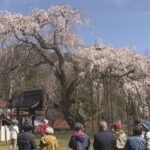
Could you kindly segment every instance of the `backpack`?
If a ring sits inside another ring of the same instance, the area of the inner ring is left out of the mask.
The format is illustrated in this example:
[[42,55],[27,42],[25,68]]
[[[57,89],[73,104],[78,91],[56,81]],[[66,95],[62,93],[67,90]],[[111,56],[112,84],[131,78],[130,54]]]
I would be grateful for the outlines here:
[[127,137],[125,133],[121,131],[121,133],[116,133],[115,143],[115,147],[118,149],[123,149],[126,143],[127,139]]

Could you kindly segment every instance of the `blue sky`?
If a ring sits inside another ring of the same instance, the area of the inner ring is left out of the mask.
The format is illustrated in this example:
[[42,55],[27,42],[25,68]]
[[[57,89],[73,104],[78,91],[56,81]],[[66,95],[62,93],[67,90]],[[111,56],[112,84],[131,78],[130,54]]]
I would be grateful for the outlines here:
[[86,44],[94,44],[98,37],[99,41],[116,47],[131,46],[135,47],[136,51],[149,55],[150,53],[150,0],[0,0],[0,10],[7,10],[13,12],[18,12],[27,15],[31,13],[32,8],[38,7],[36,8],[48,9],[51,5],[60,4],[69,5],[73,7],[77,8],[82,12],[89,16],[91,20],[91,26],[87,28],[82,28],[80,34],[82,35],[83,39]]

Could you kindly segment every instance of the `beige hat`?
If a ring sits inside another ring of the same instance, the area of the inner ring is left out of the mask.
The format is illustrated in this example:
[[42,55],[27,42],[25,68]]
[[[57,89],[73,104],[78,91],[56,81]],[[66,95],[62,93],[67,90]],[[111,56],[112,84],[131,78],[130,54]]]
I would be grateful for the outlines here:
[[53,128],[49,127],[47,127],[45,131],[46,134],[54,134],[54,132]]

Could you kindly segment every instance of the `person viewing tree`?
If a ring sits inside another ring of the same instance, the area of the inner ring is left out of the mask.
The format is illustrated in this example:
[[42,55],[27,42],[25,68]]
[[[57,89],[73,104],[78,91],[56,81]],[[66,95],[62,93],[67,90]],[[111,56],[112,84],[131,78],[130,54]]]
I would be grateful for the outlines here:
[[47,127],[45,131],[45,133],[41,138],[40,144],[41,150],[58,150],[58,143],[57,139],[54,135],[54,129],[50,127]]
[[122,131],[122,126],[120,122],[116,122],[113,127],[114,131],[113,133],[114,137],[113,144],[113,150],[124,150],[124,146],[125,146],[127,140],[127,136],[123,130]]
[[31,133],[34,128],[32,125],[28,124],[27,125],[23,127],[23,132],[19,134],[18,139],[18,144],[19,150],[32,150],[36,148],[35,136]]
[[84,127],[82,123],[78,122],[76,122],[74,128],[75,132],[71,137],[69,143],[69,147],[74,150],[89,150],[90,144],[90,140],[89,136],[85,133],[84,132]]
[[113,135],[112,133],[107,131],[108,130],[106,121],[100,121],[99,126],[99,132],[94,136],[94,140],[93,145],[94,150],[102,150],[100,149],[105,150],[112,150],[113,146]]
[[13,121],[12,119],[12,125],[10,127],[10,150],[16,150],[17,146],[17,142],[19,131],[18,124],[18,120],[14,119]]
[[146,150],[146,142],[144,138],[142,136],[142,126],[138,125],[135,125],[133,128],[133,136],[129,137],[125,145],[125,150]]

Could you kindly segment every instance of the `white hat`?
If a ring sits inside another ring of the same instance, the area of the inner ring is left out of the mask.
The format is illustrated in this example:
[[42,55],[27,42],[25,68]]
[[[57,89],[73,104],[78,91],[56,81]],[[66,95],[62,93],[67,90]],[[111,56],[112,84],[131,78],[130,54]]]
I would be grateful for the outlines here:
[[13,124],[18,124],[18,120],[14,119],[12,121]]
[[47,127],[45,131],[46,134],[54,134],[54,132],[53,128],[49,127]]
[[46,119],[44,119],[44,123],[47,124],[48,124],[48,120]]

